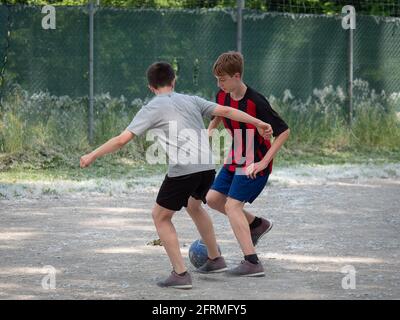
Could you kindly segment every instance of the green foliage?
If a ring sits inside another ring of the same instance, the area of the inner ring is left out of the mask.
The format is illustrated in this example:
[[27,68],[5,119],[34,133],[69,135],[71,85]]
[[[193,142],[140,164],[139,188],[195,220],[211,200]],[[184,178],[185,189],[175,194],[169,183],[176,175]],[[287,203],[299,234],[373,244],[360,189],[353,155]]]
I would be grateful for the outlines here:
[[[255,9],[265,11],[274,11],[292,13],[334,14],[340,14],[343,6],[348,5],[353,5],[358,13],[373,15],[390,16],[400,16],[400,6],[397,0],[374,0],[370,1],[350,0],[337,0],[333,1],[319,0],[245,0],[245,6],[249,9]],[[100,6],[142,8],[140,7],[153,8],[231,8],[236,7],[237,0],[100,0]],[[0,3],[16,4],[43,5],[49,4],[62,6],[81,5],[86,5],[90,0],[16,0],[1,0]],[[97,0],[92,1],[97,4]]]
[[[88,126],[87,99],[83,98],[72,99],[67,96],[56,97],[45,91],[30,95],[15,84],[3,100],[0,116],[0,151],[10,156],[3,159],[4,163],[23,162],[31,163],[35,167],[75,166],[76,157],[90,149],[87,139]],[[118,134],[125,129],[143,102],[139,100],[129,103],[124,97],[112,98],[105,94],[95,97],[94,110],[95,117],[94,130],[95,134],[94,139],[96,145],[101,144],[113,136]],[[122,154],[139,161],[144,159],[144,153],[147,143],[143,138],[139,138],[131,147],[126,149]]]
[[22,152],[24,144],[23,145],[24,137],[24,126],[20,118],[12,112],[8,112],[4,114],[0,129],[1,131],[1,138],[2,144],[0,147],[3,152],[12,153],[18,152]]
[[[322,89],[315,89],[312,97],[305,101],[295,99],[287,89],[281,98],[270,97],[269,101],[291,127],[291,136],[279,156],[290,161],[301,158],[319,161],[333,157],[342,161],[348,161],[352,153],[371,154],[382,153],[389,154],[400,151],[400,119],[397,114],[400,110],[400,94],[392,94],[388,96],[383,93],[378,94],[369,88],[368,83],[356,79],[354,87],[354,118],[351,130],[347,123],[346,100],[342,89],[330,86]],[[3,110],[0,114],[0,169],[9,168],[16,164],[21,164],[25,168],[76,168],[80,156],[93,148],[87,141],[87,98],[72,99],[66,96],[58,97],[43,92],[32,95],[14,85],[4,100]],[[123,97],[117,98],[105,94],[95,97],[95,146],[100,145],[126,128],[138,110],[146,101],[137,100],[130,102]],[[127,167],[126,158],[133,164],[145,163],[145,152],[150,143],[140,136],[117,154],[98,160],[96,169],[102,172],[111,170],[108,161]]]
[[305,150],[314,148],[332,150],[339,152],[350,150],[366,151],[379,150],[400,150],[400,120],[396,113],[400,105],[400,97],[397,93],[387,96],[383,91],[380,95],[370,89],[367,82],[358,79],[354,83],[354,111],[352,127],[348,126],[347,102],[343,91],[339,86],[335,89],[331,86],[319,90],[315,88],[313,96],[306,101],[296,100],[287,90],[284,97],[279,99],[272,97],[270,99],[275,108],[280,111],[282,116],[288,123],[292,133],[286,147],[288,149],[296,149]]
[[377,94],[372,90],[369,89],[368,83],[358,80],[355,86],[363,91],[361,95],[364,98],[357,101],[353,126],[353,132],[357,145],[364,148],[370,148],[375,146],[379,146],[386,149],[395,149],[400,147],[400,118],[398,114],[400,107],[400,95],[395,93],[388,96],[385,93]]

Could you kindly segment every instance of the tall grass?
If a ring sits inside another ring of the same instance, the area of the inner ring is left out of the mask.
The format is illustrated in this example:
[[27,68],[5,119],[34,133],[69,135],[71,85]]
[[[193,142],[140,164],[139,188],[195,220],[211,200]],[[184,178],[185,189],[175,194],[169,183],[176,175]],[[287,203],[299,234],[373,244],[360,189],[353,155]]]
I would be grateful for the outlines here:
[[[43,159],[39,166],[76,165],[76,157],[92,148],[89,144],[87,139],[88,125],[87,98],[79,98],[73,99],[67,96],[56,97],[45,91],[30,95],[17,85],[13,85],[0,105],[0,153],[12,156],[15,161],[25,161],[37,162]],[[106,94],[95,96],[94,107],[94,144],[98,145],[125,129],[135,114],[143,104],[143,101],[137,100],[129,103],[124,97],[113,98]],[[135,159],[144,159],[145,140],[139,137],[134,144],[124,150],[123,154],[129,154]]]
[[[326,87],[321,89],[315,89],[312,95],[304,102],[292,96],[288,89],[281,98],[269,97],[270,102],[291,128],[291,136],[285,146],[285,150],[313,150],[328,149],[339,152],[343,150],[358,150],[368,152],[372,150],[400,150],[400,121],[396,114],[400,109],[400,94],[377,93],[369,88],[368,83],[357,79],[354,84],[354,116],[351,129],[347,122],[347,111],[345,95],[341,88]],[[87,98],[79,98],[73,99],[67,96],[56,97],[45,91],[30,95],[17,85],[12,85],[0,104],[0,153],[13,156],[17,160],[36,163],[41,167],[67,165],[76,166],[76,157],[92,148],[89,144],[87,138],[88,123]],[[107,93],[95,97],[94,145],[99,145],[124,130],[145,101],[138,100],[128,101],[123,97],[111,97]],[[135,160],[144,160],[145,151],[148,144],[143,136],[119,153]]]
[[282,98],[269,97],[272,104],[290,126],[292,134],[286,146],[290,149],[318,149],[327,148],[335,151],[350,150],[366,151],[371,150],[400,150],[400,120],[396,114],[400,109],[400,94],[386,95],[384,91],[378,94],[369,88],[368,82],[357,79],[354,83],[354,105],[352,125],[348,125],[348,109],[345,95],[342,88],[329,86],[322,89],[315,89],[312,95],[305,101],[299,100],[292,96],[290,91],[286,90]]

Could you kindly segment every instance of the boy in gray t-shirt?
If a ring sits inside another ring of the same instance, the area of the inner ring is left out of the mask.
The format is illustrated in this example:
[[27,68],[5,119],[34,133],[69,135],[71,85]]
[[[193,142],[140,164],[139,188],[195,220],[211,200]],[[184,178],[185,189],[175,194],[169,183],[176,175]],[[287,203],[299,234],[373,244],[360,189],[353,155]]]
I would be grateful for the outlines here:
[[[159,94],[140,110],[126,129],[131,132],[136,136],[140,136],[149,129],[157,136],[159,144],[169,157],[169,164],[168,177],[175,177],[193,173],[215,169],[211,156],[207,131],[205,129],[203,121],[203,117],[211,118],[217,104],[206,100],[196,96],[191,96],[172,92]],[[185,156],[185,152],[191,155],[189,157]]]
[[151,65],[147,71],[147,76],[150,90],[156,95],[148,104],[142,107],[125,131],[110,140],[92,152],[82,157],[79,164],[82,168],[87,167],[99,157],[117,151],[136,136],[140,135],[151,129],[151,133],[158,138],[158,142],[169,158],[169,170],[160,188],[152,214],[158,234],[171,262],[173,270],[167,279],[158,283],[159,286],[186,289],[192,288],[192,281],[183,261],[176,232],[171,220],[175,212],[185,207],[195,224],[208,250],[208,258],[213,261],[213,269],[207,272],[221,272],[227,269],[225,262],[218,249],[212,222],[208,214],[202,207],[201,202],[206,202],[205,197],[215,177],[215,168],[212,162],[211,153],[207,134],[202,117],[220,116],[253,125],[263,137],[271,136],[272,132],[271,126],[243,112],[208,101],[198,97],[181,94],[174,92],[175,76],[173,69],[168,63],[158,62]]

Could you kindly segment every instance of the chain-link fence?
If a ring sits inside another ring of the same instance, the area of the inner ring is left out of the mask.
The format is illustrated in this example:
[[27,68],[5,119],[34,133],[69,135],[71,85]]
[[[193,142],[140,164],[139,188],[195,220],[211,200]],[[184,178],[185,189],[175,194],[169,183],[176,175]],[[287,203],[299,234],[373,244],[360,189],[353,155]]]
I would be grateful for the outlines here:
[[[212,96],[216,89],[211,67],[218,55],[224,51],[236,49],[236,10],[182,10],[120,9],[101,7],[96,9],[94,31],[94,74],[95,94],[108,93],[112,96],[123,95],[129,99],[144,98],[150,94],[146,89],[145,69],[151,63],[160,59],[170,61],[176,69],[179,77],[178,90],[189,92],[199,92],[206,96]],[[245,80],[266,94],[280,95],[287,88],[296,96],[306,97],[315,89],[331,84],[346,87],[347,67],[348,32],[342,28],[340,16],[304,15],[261,13],[246,9],[243,15],[243,33],[242,48],[246,61]],[[43,30],[41,23],[44,16],[39,7],[0,6],[0,57],[2,62],[7,58],[4,75],[7,80],[17,83],[32,93],[46,90],[55,95],[67,95],[71,97],[87,96],[88,92],[89,51],[88,14],[86,7],[56,7],[56,30]],[[374,89],[390,92],[400,91],[400,86],[397,80],[400,76],[400,20],[396,18],[383,18],[358,16],[354,39],[354,77],[368,81]],[[7,32],[12,33],[8,40]]]
[[[184,9],[118,8],[95,6],[93,46],[94,52],[94,96],[123,97],[129,101],[151,97],[147,87],[145,70],[153,61],[164,60],[172,63],[178,75],[177,90],[212,98],[217,91],[216,82],[211,72],[212,65],[220,53],[237,48],[237,9]],[[349,30],[343,29],[341,15],[271,13],[247,8],[243,12],[242,49],[245,59],[244,81],[267,96],[281,96],[287,88],[294,96],[305,99],[312,94],[314,89],[329,86],[341,86],[346,93],[349,69]],[[42,6],[28,6],[0,5],[0,43],[1,99],[9,92],[12,84],[17,84],[29,94],[44,92],[56,96],[67,96],[72,99],[80,99],[83,108],[78,115],[80,121],[88,117],[87,109],[89,93],[89,10],[87,6],[73,7],[57,6],[55,12],[55,29],[43,29],[42,22],[48,13],[42,13]],[[400,18],[357,15],[354,33],[354,79],[361,78],[377,91],[400,92]],[[94,116],[99,116],[105,105],[96,103]],[[269,6],[273,6],[273,1],[269,1]]]
[[[17,6],[0,6],[0,14],[2,18],[0,24],[0,31],[3,36],[0,40],[2,44],[0,57],[8,57],[4,76],[7,81],[17,83],[32,93],[46,90],[56,95],[68,95],[72,97],[87,95],[88,71],[88,51],[89,47],[88,30],[88,20],[85,8],[67,7],[56,7],[56,30],[42,28],[42,20],[46,15],[41,13],[42,7]],[[8,41],[5,35],[10,32]],[[8,47],[4,42],[9,41]],[[12,21],[7,24],[7,20]]]
[[326,0],[322,1],[316,0],[247,0],[246,5],[248,8],[265,10],[277,12],[305,13],[316,14],[335,14],[340,13],[342,8],[347,5],[352,5],[359,14],[370,15],[400,17],[400,5],[398,0]]
[[218,10],[203,11],[161,10],[146,9],[140,10],[130,10],[102,8],[96,12],[95,37],[95,93],[108,92],[116,97],[122,95],[132,98],[138,97],[143,98],[151,94],[147,89],[145,76],[146,68],[155,61],[162,60],[168,61],[173,64],[178,76],[177,90],[187,92],[197,92],[210,98],[215,91],[215,81],[211,72],[212,63],[221,52],[228,50],[235,49],[236,40],[235,35],[235,24],[232,18],[232,13]]

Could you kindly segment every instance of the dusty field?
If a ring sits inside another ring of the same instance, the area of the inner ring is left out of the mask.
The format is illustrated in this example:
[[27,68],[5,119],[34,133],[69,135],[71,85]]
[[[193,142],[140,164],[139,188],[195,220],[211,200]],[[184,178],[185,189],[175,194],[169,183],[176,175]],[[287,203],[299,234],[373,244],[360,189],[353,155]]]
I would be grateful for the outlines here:
[[[154,283],[170,273],[170,265],[162,247],[145,244],[157,238],[151,217],[151,210],[161,176],[152,178],[152,187],[125,190],[119,193],[108,191],[94,193],[82,188],[69,194],[59,191],[54,194],[16,197],[0,200],[0,299],[400,299],[400,166],[396,165],[384,174],[377,174],[381,169],[376,169],[373,174],[346,169],[318,168],[310,173],[290,174],[285,170],[277,171],[259,199],[247,208],[255,213],[272,219],[275,224],[271,232],[262,239],[257,249],[266,269],[267,276],[263,278],[229,278],[222,274],[209,276],[192,273],[194,286],[192,290],[159,289]],[[229,264],[233,266],[241,260],[240,251],[226,218],[207,208],[212,215],[221,249]],[[181,246],[188,265],[192,270],[187,255],[188,247],[198,236],[186,211],[176,213],[174,221],[181,240]],[[355,289],[342,289],[342,279],[349,274],[340,272],[347,265],[354,266],[355,272]],[[42,280],[49,273],[44,266],[53,266],[56,271],[54,289],[43,289]],[[17,187],[3,185],[2,193]],[[22,181],[18,187],[22,190],[30,189]]]

